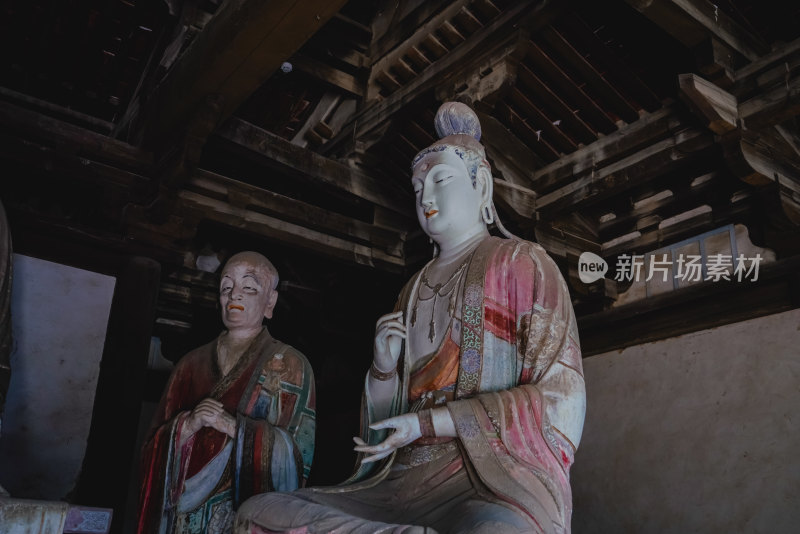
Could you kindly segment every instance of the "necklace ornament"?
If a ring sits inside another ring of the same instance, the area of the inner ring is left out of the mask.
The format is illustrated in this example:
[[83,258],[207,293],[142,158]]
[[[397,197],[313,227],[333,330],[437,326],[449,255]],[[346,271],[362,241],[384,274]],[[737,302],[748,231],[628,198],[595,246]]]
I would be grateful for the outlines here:
[[[422,284],[418,285],[416,297],[412,312],[410,323],[412,327],[416,324],[417,318],[417,309],[419,302],[433,300],[430,317],[428,338],[431,343],[435,341],[436,333],[435,311],[437,299],[449,296],[448,309],[448,315],[452,317],[455,309],[457,292],[454,290],[460,283],[462,276],[474,253],[469,254],[459,266],[454,270],[446,281],[432,285],[428,278],[428,269],[430,264],[426,265],[421,274],[421,280]],[[423,284],[432,294],[424,298],[422,295],[422,288]]]

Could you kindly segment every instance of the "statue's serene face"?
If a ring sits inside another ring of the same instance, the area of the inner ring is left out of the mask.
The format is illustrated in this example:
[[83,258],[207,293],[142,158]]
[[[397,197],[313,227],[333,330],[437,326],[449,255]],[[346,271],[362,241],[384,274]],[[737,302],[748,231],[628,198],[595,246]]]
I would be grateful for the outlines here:
[[428,153],[421,159],[413,169],[412,182],[416,200],[416,211],[420,225],[427,235],[440,244],[445,240],[458,238],[478,224],[483,224],[480,214],[481,193],[472,185],[468,170],[460,157],[448,151]]
[[270,277],[261,265],[247,261],[235,261],[227,263],[221,275],[220,286],[220,301],[222,309],[222,321],[228,329],[261,327],[263,318],[270,318],[277,299],[277,292],[272,287]]

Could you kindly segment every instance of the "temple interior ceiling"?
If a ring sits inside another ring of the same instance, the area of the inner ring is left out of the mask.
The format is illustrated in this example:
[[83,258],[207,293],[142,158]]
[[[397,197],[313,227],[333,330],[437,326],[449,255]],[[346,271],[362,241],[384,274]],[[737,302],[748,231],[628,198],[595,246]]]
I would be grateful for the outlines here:
[[[4,172],[3,199],[23,242],[40,243],[42,234],[156,259],[164,266],[157,330],[177,336],[201,324],[201,311],[214,306],[214,278],[196,268],[198,255],[223,254],[251,242],[280,251],[294,277],[286,288],[285,306],[322,308],[317,297],[356,277],[371,285],[393,287],[430,257],[430,245],[416,224],[409,178],[410,159],[434,140],[432,118],[441,101],[460,100],[477,110],[495,180],[495,201],[508,229],[545,247],[564,273],[589,340],[614,318],[629,284],[608,278],[589,284],[579,281],[578,259],[583,252],[595,253],[613,267],[622,255],[643,255],[730,225],[744,225],[751,243],[775,253],[777,268],[800,252],[800,132],[797,125],[800,7],[786,2],[671,0],[661,2],[465,0],[378,2],[364,0],[259,2],[254,0],[90,0],[63,2],[9,0],[3,3],[0,24],[0,115]],[[672,306],[665,295],[649,295],[636,305],[658,314]],[[635,341],[620,338],[598,342],[597,351]],[[331,264],[322,274],[319,261]]]

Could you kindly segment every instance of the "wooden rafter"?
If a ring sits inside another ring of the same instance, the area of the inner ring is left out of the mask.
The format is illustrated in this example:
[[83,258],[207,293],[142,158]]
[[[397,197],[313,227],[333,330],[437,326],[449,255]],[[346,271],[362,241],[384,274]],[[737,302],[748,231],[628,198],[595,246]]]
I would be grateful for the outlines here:
[[613,161],[626,156],[672,134],[687,124],[680,116],[677,107],[672,105],[647,115],[633,123],[544,167],[539,168],[531,174],[530,187],[541,194],[563,185],[572,180],[593,172]]
[[[527,2],[520,2],[498,16],[489,24],[477,31],[449,53],[445,48],[445,55],[406,85],[400,86],[386,98],[368,103],[334,139],[323,147],[322,152],[328,154],[338,151],[347,143],[351,143],[355,140],[362,141],[374,130],[378,128],[423,94],[445,83],[468,65],[483,62],[508,40],[509,29],[513,27],[526,27],[530,32],[545,25],[564,7],[558,3],[550,1],[542,1],[535,5]],[[377,72],[389,77],[383,69]]]
[[267,2],[259,0],[228,0],[224,4],[173,67],[150,100],[144,113],[146,127],[144,139],[146,146],[156,146],[173,136],[210,95],[216,95],[220,108],[218,120],[222,121],[236,109],[312,35],[344,5],[346,0],[275,0]]
[[410,221],[410,215],[398,200],[398,192],[388,187],[378,180],[358,170],[320,155],[308,149],[297,146],[274,134],[235,117],[228,120],[216,133],[225,139],[247,149],[270,164],[284,169],[293,174],[299,174],[326,187],[335,188],[399,214],[408,216]]
[[689,48],[699,44],[710,36],[715,37],[748,60],[752,61],[757,59],[769,50],[766,44],[743,28],[715,5],[705,0],[625,0],[632,6],[664,29]]
[[666,139],[651,144],[645,148],[627,157],[600,168],[594,169],[587,175],[537,199],[536,209],[543,218],[548,218],[560,212],[577,209],[581,206],[591,203],[618,193],[679,166],[683,162],[705,149],[714,145],[712,136],[705,132],[689,128]]

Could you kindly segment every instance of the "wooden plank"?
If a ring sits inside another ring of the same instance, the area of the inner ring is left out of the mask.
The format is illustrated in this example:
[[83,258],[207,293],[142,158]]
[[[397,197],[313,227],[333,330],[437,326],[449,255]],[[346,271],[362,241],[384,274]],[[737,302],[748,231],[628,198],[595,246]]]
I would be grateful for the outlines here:
[[445,20],[442,24],[438,31],[445,39],[452,49],[461,44],[465,40],[465,36],[461,34],[457,28],[448,20]]
[[753,61],[741,68],[735,71],[733,78],[738,82],[759,74],[764,71],[772,68],[777,64],[782,64],[786,58],[800,51],[800,37],[777,48],[771,52]]
[[457,75],[460,67],[470,63],[478,63],[494,52],[499,44],[506,40],[510,27],[527,27],[532,31],[549,23],[556,14],[564,7],[561,3],[544,1],[534,6],[526,2],[521,2],[502,14],[470,37],[458,47],[427,69],[411,82],[385,99],[374,101],[366,106],[352,118],[348,126],[339,133],[335,139],[325,145],[320,151],[326,154],[334,152],[345,142],[361,141],[368,133],[377,128],[415,99],[433,88],[446,82],[449,77]]
[[0,97],[11,101],[20,103],[38,110],[47,111],[51,115],[69,120],[70,123],[89,128],[92,130],[106,135],[111,133],[114,129],[114,123],[102,120],[98,118],[43,100],[2,87],[0,87]]
[[560,159],[558,151],[551,146],[546,139],[541,137],[541,131],[536,131],[512,108],[504,102],[499,102],[495,108],[498,115],[513,133],[544,160],[549,162]]
[[705,0],[663,0],[655,2],[651,0],[625,0],[629,4],[690,48],[696,46],[709,34],[714,36],[747,59],[753,61],[769,51],[769,47],[743,28],[715,5]]
[[634,154],[597,170],[562,187],[537,199],[536,207],[543,217],[551,217],[560,212],[575,210],[579,207],[616,194],[646,180],[674,169],[682,163],[704,149],[713,146],[714,141],[709,133],[690,128],[680,132],[670,138],[657,142]]
[[571,102],[575,103],[583,120],[592,125],[594,129],[607,134],[616,130],[617,126],[596,103],[579,87],[577,82],[571,79],[550,56],[535,43],[531,41],[528,51],[528,56],[536,67],[537,71],[542,73],[542,77],[548,84],[567,95]]
[[377,57],[373,55],[372,70],[375,73],[388,70],[393,65],[405,54],[407,50],[421,44],[447,21],[451,19],[460,11],[462,7],[466,6],[472,0],[455,0],[424,22],[413,34],[401,41],[397,42],[396,46],[389,52]]
[[145,117],[145,146],[158,147],[184,125],[210,94],[220,95],[220,121],[224,120],[236,109],[345,4],[345,0],[227,0],[169,72],[146,106]]
[[527,187],[531,170],[541,166],[543,161],[535,154],[504,126],[500,121],[493,117],[478,113],[483,132],[482,141],[486,149],[487,157],[492,162],[493,170],[500,173],[505,180],[519,186]]
[[527,40],[527,33],[523,30],[518,30],[508,36],[504,43],[495,50],[488,59],[462,69],[450,75],[446,82],[439,85],[435,91],[435,97],[437,101],[458,101],[470,103],[476,106],[480,103],[485,108],[490,108],[500,99],[504,98],[516,84],[519,57],[517,52],[521,44]]
[[586,144],[593,142],[597,140],[597,133],[577,114],[546,84],[525,64],[521,63],[518,68],[518,73],[519,81],[527,88],[531,89],[534,94],[556,113],[556,117],[561,120],[567,130],[572,133],[573,137],[580,142]]
[[498,119],[491,115],[477,111],[483,132],[481,141],[486,147],[487,152],[490,157],[495,158],[502,156],[511,162],[518,169],[528,175],[536,169],[541,168],[544,164],[542,160],[514,135]]
[[75,180],[92,184],[107,191],[112,190],[122,195],[129,201],[143,201],[153,190],[153,181],[149,178],[115,166],[89,159],[85,156],[67,152],[0,134],[0,158],[7,166],[11,161],[51,176],[60,181]]
[[[398,46],[407,46],[411,35],[417,35],[415,31],[448,6],[453,0],[426,0],[410,13],[398,22],[394,22],[390,25],[389,30],[372,43],[370,55],[370,64],[374,65],[378,60]],[[458,0],[461,4],[465,2]]]
[[614,73],[616,80],[627,82],[624,89],[648,111],[654,111],[663,105],[660,99],[621,58],[616,51],[610,49],[582,19],[577,15],[560,17],[557,24],[559,30],[569,42],[573,43],[576,48],[578,42],[583,43],[583,53],[590,52],[593,59],[593,64],[603,66],[603,72]]
[[242,230],[264,236],[286,245],[299,248],[340,260],[382,269],[393,272],[402,272],[405,266],[404,259],[387,254],[379,249],[367,246],[294,224],[250,210],[235,207],[227,202],[185,190],[179,193],[181,210],[195,212],[196,216]]
[[752,216],[753,207],[750,199],[732,204],[717,205],[709,210],[700,210],[691,217],[674,224],[664,227],[652,227],[644,230],[640,236],[612,246],[607,246],[603,248],[602,256],[608,257],[623,253],[651,251],[665,246],[700,234],[740,220],[745,220]]
[[698,116],[704,119],[708,128],[719,135],[724,134],[737,128],[738,110],[737,98],[712,83],[694,74],[679,74],[679,81],[680,94]]
[[533,126],[542,131],[543,138],[552,146],[563,153],[570,153],[576,150],[577,146],[559,127],[555,125],[555,120],[547,116],[526,97],[518,88],[514,87],[510,92],[509,99],[516,108],[522,110],[525,116],[532,118]]
[[292,65],[299,71],[304,72],[336,88],[343,90],[350,96],[361,98],[365,95],[365,85],[354,76],[315,59],[301,54],[295,54],[292,58]]
[[494,199],[501,207],[511,211],[515,219],[519,221],[534,221],[535,215],[536,193],[524,187],[502,180],[494,179]]
[[367,175],[360,171],[320,155],[308,149],[294,145],[280,137],[233,116],[215,132],[223,138],[245,148],[269,162],[292,173],[300,174],[316,182],[343,191],[411,218],[406,209],[401,207],[402,203],[396,191],[390,190],[380,181]]
[[796,77],[783,84],[779,85],[768,91],[739,104],[739,115],[743,121],[745,129],[759,129],[781,123],[800,114],[800,78]]
[[723,176],[721,172],[714,171],[703,176],[704,180],[698,185],[693,187],[689,185],[695,179],[687,180],[680,184],[669,184],[669,190],[673,192],[671,196],[639,206],[631,206],[628,199],[626,203],[629,207],[627,211],[614,210],[616,217],[608,221],[597,223],[597,229],[603,241],[609,241],[614,238],[624,235],[637,229],[636,225],[638,220],[649,215],[658,214],[662,219],[666,219],[709,202],[707,193],[712,191],[718,195],[726,190],[726,185],[736,182],[731,180],[729,175]]
[[686,121],[678,115],[678,106],[672,105],[650,114],[610,135],[604,137],[532,173],[531,188],[540,193],[553,189],[567,181],[580,176],[642,148],[673,133],[685,125]]
[[628,123],[638,120],[639,116],[638,112],[593,65],[570,44],[558,31],[551,27],[547,27],[540,32],[540,36],[567,62],[578,72],[581,77],[599,93],[602,97],[606,99],[616,114],[623,120]]
[[412,47],[407,50],[406,55],[411,63],[415,69],[421,72],[432,64],[431,60],[426,57],[418,47]]
[[378,248],[382,249],[388,254],[401,257],[406,231],[382,228],[359,220],[326,210],[310,204],[269,191],[205,170],[198,170],[191,179],[186,182],[185,189],[210,197],[226,201],[236,207],[256,211],[316,230]]
[[152,167],[154,159],[152,153],[90,130],[0,101],[0,123],[6,131],[15,132],[16,136],[45,142],[59,147],[60,152],[72,151],[76,154],[96,159],[100,161],[122,165],[131,169],[143,170]]

